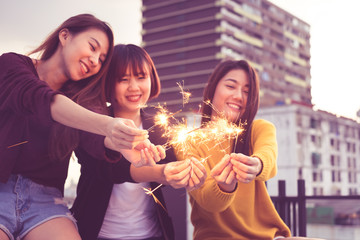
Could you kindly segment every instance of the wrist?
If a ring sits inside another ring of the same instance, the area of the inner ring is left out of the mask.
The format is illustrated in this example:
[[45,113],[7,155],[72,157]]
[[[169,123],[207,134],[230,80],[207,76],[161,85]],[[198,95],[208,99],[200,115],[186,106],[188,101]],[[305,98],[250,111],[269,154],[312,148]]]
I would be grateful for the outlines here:
[[234,192],[237,186],[237,180],[236,182],[229,184],[227,184],[217,183],[219,188],[220,188],[221,191],[228,193],[230,193]]

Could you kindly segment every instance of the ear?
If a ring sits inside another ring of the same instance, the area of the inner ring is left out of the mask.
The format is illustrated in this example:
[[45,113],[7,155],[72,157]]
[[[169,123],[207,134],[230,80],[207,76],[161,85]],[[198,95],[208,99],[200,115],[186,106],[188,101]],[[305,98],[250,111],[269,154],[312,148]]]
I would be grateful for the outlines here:
[[62,45],[64,45],[64,44],[68,38],[69,38],[70,34],[69,30],[66,28],[62,29],[61,29],[59,33],[59,40]]

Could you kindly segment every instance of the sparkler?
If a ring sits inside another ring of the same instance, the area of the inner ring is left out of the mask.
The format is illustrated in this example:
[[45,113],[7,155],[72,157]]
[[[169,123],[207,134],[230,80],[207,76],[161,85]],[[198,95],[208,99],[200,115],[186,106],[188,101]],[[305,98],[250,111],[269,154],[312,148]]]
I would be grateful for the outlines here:
[[26,143],[29,141],[25,141],[15,144],[12,145],[7,147],[8,149],[13,147],[21,145]]
[[161,204],[161,203],[156,197],[153,192],[162,186],[162,184],[158,185],[156,188],[155,187],[152,191],[151,188],[147,189],[148,188],[142,188],[146,191],[144,192],[148,195],[151,195],[156,203],[157,203],[166,211],[165,207]]
[[[171,114],[166,108],[158,105],[159,110],[155,117],[155,124],[147,130],[152,130],[155,126],[159,126],[165,130],[163,136],[169,139],[163,146],[166,150],[171,146],[185,153],[189,152],[192,145],[201,144],[215,141],[215,146],[225,141],[230,141],[234,139],[236,144],[238,137],[244,130],[244,123],[239,122],[238,125],[227,120],[223,113],[219,112],[209,100],[203,102],[211,107],[213,111],[217,112],[217,117],[199,127],[192,127],[187,124],[185,120],[179,121],[173,116],[182,110]],[[180,89],[180,92],[183,96],[183,104],[187,103],[191,94],[187,92],[185,92],[181,84],[177,83]],[[157,203],[161,204],[159,200],[154,196],[153,192],[159,188],[162,184],[161,184],[153,190],[144,188],[146,194],[152,195],[154,199]],[[200,159],[201,163],[205,163],[210,156],[205,157],[207,158]],[[174,124],[169,123],[171,118],[175,120]]]
[[189,100],[189,99],[191,95],[191,93],[189,92],[184,91],[184,81],[182,81],[182,86],[181,84],[177,82],[177,86],[178,85],[180,89],[180,93],[182,94],[183,102],[183,106],[190,101]]

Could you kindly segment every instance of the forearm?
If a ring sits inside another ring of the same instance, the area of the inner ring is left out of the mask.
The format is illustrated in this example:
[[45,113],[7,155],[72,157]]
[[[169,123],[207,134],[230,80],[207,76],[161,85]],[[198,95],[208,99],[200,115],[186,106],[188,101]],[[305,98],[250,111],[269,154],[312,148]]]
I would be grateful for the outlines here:
[[163,164],[157,164],[153,166],[136,167],[132,165],[131,164],[130,170],[131,176],[135,182],[157,182],[163,184],[167,184],[167,182],[164,173],[164,169],[165,165]]
[[53,101],[51,105],[51,113],[53,120],[67,126],[78,129],[97,134],[107,136],[107,131],[108,127],[111,122],[111,117],[104,115],[98,114],[87,109],[77,104],[68,98],[60,94],[54,96]]

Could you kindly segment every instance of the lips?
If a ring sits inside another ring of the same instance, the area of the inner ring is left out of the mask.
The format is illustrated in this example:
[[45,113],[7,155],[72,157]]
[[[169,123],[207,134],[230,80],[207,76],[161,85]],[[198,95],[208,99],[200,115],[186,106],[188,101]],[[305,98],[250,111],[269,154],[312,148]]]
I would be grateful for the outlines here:
[[140,95],[132,95],[126,96],[126,99],[130,102],[138,102],[141,98],[142,95],[138,94]]

